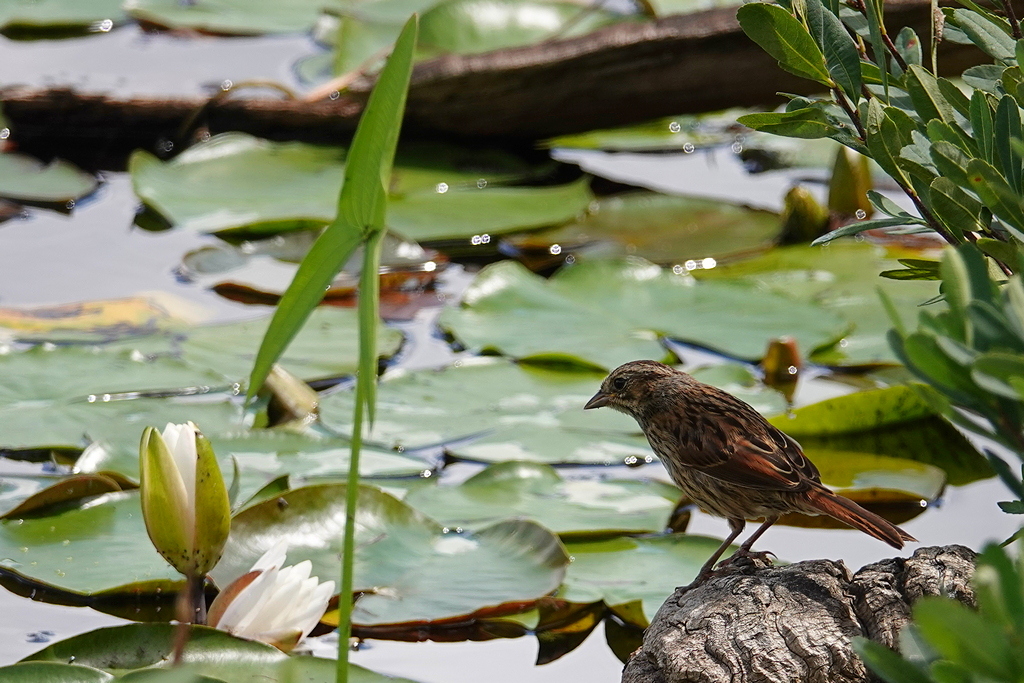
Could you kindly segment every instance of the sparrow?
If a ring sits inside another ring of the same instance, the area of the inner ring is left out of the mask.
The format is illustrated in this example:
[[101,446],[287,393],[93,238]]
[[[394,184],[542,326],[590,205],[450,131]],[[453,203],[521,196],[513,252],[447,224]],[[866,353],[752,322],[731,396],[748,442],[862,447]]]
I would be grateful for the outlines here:
[[726,562],[742,557],[766,556],[770,553],[752,553],[752,546],[783,514],[828,515],[899,549],[914,538],[895,525],[824,486],[816,466],[803,454],[800,444],[764,419],[751,405],[714,386],[702,383],[684,372],[656,361],[640,360],[624,364],[612,371],[584,409],[608,407],[635,418],[675,484],[704,512],[727,519],[732,532],[705,563],[692,583],[680,589],[689,589],[703,582],[711,575],[720,557],[742,532],[748,520],[765,520]]

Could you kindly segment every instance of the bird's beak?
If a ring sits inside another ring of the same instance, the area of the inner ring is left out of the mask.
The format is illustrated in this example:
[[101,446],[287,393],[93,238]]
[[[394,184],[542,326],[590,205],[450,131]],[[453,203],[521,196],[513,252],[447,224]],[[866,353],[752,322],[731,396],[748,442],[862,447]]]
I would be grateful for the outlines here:
[[600,391],[599,391],[588,401],[584,407],[585,410],[607,406],[611,396]]

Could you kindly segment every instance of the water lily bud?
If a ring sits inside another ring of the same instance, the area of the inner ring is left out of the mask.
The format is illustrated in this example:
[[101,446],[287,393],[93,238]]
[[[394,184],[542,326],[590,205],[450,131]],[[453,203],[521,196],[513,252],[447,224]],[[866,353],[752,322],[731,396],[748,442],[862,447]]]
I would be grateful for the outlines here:
[[318,577],[310,576],[312,565],[308,559],[296,565],[284,567],[288,541],[282,540],[264,554],[245,575],[238,578],[219,593],[210,608],[208,619],[209,625],[241,637],[265,642],[287,652],[293,648],[312,631],[323,615],[334,592],[334,581],[320,583]]
[[227,491],[211,445],[192,422],[184,424],[168,424],[162,434],[152,427],[145,428],[140,447],[141,493],[143,513],[148,533],[155,547],[166,560],[180,572],[189,576],[204,576],[219,560],[230,528],[230,505]]

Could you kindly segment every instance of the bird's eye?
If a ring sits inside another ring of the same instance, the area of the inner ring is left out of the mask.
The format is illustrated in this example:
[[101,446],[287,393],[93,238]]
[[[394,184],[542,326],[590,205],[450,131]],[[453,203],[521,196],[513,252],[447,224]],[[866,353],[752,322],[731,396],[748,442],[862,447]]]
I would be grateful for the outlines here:
[[626,380],[622,377],[618,377],[613,380],[611,384],[613,390],[618,391],[623,390],[626,384]]

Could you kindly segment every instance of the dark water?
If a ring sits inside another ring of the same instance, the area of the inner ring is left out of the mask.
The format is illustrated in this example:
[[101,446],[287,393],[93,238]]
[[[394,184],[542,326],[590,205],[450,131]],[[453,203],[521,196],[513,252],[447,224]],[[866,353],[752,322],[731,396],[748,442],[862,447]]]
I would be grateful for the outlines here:
[[[126,174],[110,173],[100,191],[67,216],[31,208],[25,217],[0,224],[0,306],[50,304],[160,292],[173,296],[197,315],[220,321],[261,315],[266,309],[233,303],[174,276],[182,254],[217,239],[178,231],[151,233],[131,227],[137,204]],[[0,84],[68,85],[123,94],[195,94],[203,91],[203,84],[229,79],[272,78],[294,86],[290,62],[312,49],[308,37],[242,39],[184,38],[146,34],[129,26],[97,38],[19,43],[0,38]],[[371,642],[352,659],[377,671],[434,683],[493,681],[618,681],[621,668],[598,628],[578,650],[549,665],[534,667],[537,645],[533,638],[457,644]],[[555,155],[610,177],[670,192],[692,192],[722,196],[775,209],[793,177],[783,174],[746,175],[731,154],[611,155],[593,152],[560,152]],[[985,541],[1006,539],[1016,528],[1014,517],[1000,513],[994,502],[1008,497],[1001,483],[991,480],[949,490],[941,502],[903,526],[924,545],[961,543],[978,549]],[[121,620],[85,609],[58,607],[36,603],[0,590],[0,665],[11,663],[50,642]],[[775,527],[760,545],[788,561],[823,557],[841,559],[853,568],[892,555],[892,549],[857,532]],[[425,367],[449,362],[452,352],[431,333],[436,310],[427,309],[401,327],[412,339],[402,359],[403,367]],[[832,382],[809,382],[801,387],[797,403],[806,404],[844,391]],[[689,530],[721,537],[728,531],[725,522],[696,514]],[[455,267],[442,285],[454,295],[466,285],[470,275]],[[329,635],[313,645],[316,653],[328,655],[338,644]],[[659,464],[622,474],[665,475]],[[461,465],[446,476],[462,479],[474,470]]]

